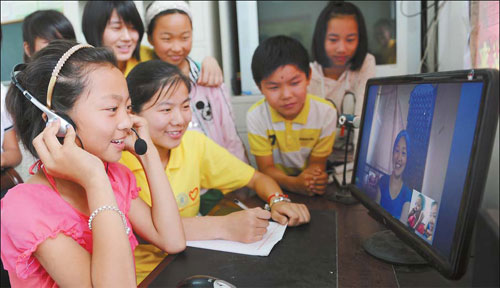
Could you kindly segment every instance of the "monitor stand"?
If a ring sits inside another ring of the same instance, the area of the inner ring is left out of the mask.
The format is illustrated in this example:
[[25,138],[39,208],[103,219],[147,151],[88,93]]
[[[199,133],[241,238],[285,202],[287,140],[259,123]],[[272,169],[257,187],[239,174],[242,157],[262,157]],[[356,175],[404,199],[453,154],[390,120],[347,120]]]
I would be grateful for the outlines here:
[[363,247],[366,251],[369,254],[376,258],[392,264],[405,265],[423,265],[429,263],[414,250],[402,241],[390,230],[384,230],[375,233],[371,236],[363,243]]
[[355,204],[360,202],[355,198],[353,197],[347,185],[343,186],[335,182],[327,185],[327,190],[324,195],[326,199],[344,204],[349,205]]

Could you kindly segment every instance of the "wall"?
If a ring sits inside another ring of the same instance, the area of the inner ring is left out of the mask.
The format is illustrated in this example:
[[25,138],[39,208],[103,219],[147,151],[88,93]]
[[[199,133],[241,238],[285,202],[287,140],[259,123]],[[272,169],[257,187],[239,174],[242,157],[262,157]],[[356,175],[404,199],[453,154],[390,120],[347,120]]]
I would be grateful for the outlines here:
[[[467,52],[468,40],[468,34],[470,33],[469,22],[469,1],[447,1],[442,8],[442,10],[439,14],[438,33],[438,71],[442,71],[459,70],[469,68],[464,66],[464,59]],[[439,2],[441,5],[442,1]]]
[[22,22],[13,22],[15,23],[2,24],[2,32],[1,63],[1,81],[5,83],[10,80],[10,74],[15,65],[23,62],[23,52],[22,29]]

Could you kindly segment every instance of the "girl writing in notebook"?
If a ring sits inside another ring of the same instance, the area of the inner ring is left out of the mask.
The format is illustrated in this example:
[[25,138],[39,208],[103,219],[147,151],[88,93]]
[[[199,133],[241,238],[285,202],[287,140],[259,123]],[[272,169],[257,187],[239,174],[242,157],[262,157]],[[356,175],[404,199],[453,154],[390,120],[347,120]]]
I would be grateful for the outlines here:
[[[279,223],[294,226],[309,222],[310,216],[305,205],[292,203],[273,179],[259,172],[233,155],[200,132],[187,130],[191,117],[189,91],[191,86],[189,80],[178,67],[159,60],[154,60],[138,64],[127,77],[132,104],[133,112],[147,120],[151,138],[159,153],[163,164],[161,171],[168,176],[177,202],[187,240],[223,239],[248,243],[261,240],[266,231],[270,217]],[[245,186],[255,190],[260,198],[270,203],[271,208],[269,212],[261,208],[255,208],[237,212],[224,216],[211,216],[197,217],[200,206],[200,192],[202,188],[212,188],[221,190],[225,194]],[[135,252],[138,281],[152,271],[167,254],[149,245],[140,245]],[[139,196],[148,204],[151,194],[144,168],[138,158],[131,153],[124,152],[121,161],[132,170],[141,189]]]

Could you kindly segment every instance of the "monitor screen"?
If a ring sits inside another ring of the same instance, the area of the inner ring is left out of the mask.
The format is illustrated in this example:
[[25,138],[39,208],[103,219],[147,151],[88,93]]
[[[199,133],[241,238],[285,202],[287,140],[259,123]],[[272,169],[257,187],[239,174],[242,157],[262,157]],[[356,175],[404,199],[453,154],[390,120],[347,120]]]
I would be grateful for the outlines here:
[[367,84],[355,169],[351,191],[369,208],[383,218],[385,223],[399,236],[410,244],[445,275],[451,278],[459,276],[465,253],[472,229],[482,193],[489,163],[498,116],[498,71],[484,70],[471,76],[470,71],[461,71],[372,79]]

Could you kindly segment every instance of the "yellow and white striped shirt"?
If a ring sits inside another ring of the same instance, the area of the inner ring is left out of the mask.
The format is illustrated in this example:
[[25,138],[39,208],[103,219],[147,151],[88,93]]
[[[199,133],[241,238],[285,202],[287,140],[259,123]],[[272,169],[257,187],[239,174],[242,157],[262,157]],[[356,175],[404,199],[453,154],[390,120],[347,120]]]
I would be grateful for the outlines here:
[[250,146],[250,152],[256,156],[264,156],[273,155],[274,165],[288,175],[295,176],[301,173],[301,171],[307,167],[310,155],[317,157],[326,157],[331,153],[335,137],[337,114],[333,104],[327,100],[308,94],[305,100],[304,106],[299,114],[292,120],[286,120],[274,109],[269,104],[265,98],[255,103],[249,110],[247,114],[247,118],[248,138]]

